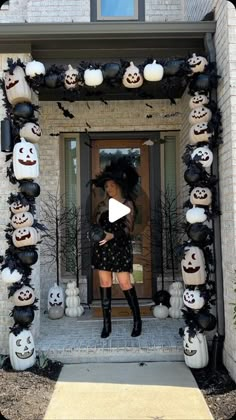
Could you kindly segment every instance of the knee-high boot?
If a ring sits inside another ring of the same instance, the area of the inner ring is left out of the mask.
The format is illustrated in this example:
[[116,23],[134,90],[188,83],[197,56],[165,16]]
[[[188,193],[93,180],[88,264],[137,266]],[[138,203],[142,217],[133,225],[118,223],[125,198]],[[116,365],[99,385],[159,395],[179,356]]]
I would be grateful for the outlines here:
[[110,335],[111,331],[111,287],[100,287],[101,300],[103,313],[103,327],[101,335],[101,338],[106,338]]
[[140,335],[141,334],[142,326],[142,322],[140,314],[140,310],[138,301],[135,288],[133,286],[131,289],[123,291],[133,315],[134,322],[133,327],[133,329],[131,335],[132,337],[136,337]]

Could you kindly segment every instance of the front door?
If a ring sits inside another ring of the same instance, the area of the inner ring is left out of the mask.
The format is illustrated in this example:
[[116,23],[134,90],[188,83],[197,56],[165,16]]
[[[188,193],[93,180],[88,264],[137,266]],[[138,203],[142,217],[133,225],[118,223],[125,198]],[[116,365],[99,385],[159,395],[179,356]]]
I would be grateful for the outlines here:
[[[143,140],[94,140],[92,150],[92,179],[109,163],[111,158],[115,156],[130,155],[134,158],[135,165],[140,177],[140,181],[138,191],[138,196],[136,202],[137,210],[138,210],[132,239],[133,245],[133,252],[134,256],[132,281],[135,285],[137,292],[139,298],[151,298],[152,290],[151,280],[152,276],[151,269],[151,243],[150,220],[149,180],[149,158],[148,147],[143,144]],[[92,205],[93,215],[97,205],[104,197],[104,191],[99,188],[95,188],[93,192]],[[100,299],[98,273],[94,269],[93,276],[93,299]],[[118,299],[125,298],[118,284],[115,274],[113,274],[113,286],[112,297]]]

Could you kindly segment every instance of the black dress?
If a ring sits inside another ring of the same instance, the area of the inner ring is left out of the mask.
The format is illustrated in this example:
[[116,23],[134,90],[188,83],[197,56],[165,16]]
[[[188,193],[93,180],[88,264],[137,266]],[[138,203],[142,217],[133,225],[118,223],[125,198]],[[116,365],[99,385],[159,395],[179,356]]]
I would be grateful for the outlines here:
[[108,210],[103,210],[97,218],[97,223],[107,232],[114,233],[114,238],[101,246],[97,242],[93,247],[93,253],[92,264],[94,269],[96,269],[114,272],[133,272],[133,260],[132,243],[130,233],[132,227],[133,219],[132,212],[128,216],[125,216],[113,223],[109,222],[108,214]]

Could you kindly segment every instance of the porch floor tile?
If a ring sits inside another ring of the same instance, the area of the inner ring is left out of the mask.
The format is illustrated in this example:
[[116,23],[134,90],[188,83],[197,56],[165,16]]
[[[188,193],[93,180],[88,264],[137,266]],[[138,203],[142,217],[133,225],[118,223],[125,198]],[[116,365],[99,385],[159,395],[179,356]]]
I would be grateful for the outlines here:
[[108,362],[116,362],[133,361],[137,362],[148,361],[179,361],[184,359],[183,353],[182,340],[178,332],[180,327],[184,327],[184,321],[168,318],[164,320],[144,317],[142,335],[136,338],[131,338],[130,335],[132,328],[132,319],[116,318],[112,319],[112,333],[108,339],[101,339],[100,336],[102,325],[102,319],[91,319],[90,310],[87,309],[82,317],[76,318],[64,317],[58,320],[50,320],[47,316],[47,314],[41,315],[41,329],[39,338],[35,341],[38,352],[44,352],[49,358],[67,363]]

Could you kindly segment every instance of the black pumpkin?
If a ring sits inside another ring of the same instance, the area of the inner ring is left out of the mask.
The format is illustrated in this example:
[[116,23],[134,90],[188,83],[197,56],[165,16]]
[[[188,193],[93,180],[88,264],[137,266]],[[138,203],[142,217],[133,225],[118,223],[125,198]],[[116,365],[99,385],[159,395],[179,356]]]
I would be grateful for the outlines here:
[[170,296],[169,292],[168,292],[164,290],[159,290],[161,291],[156,292],[153,298],[153,302],[154,301],[156,305],[160,305],[161,304],[165,306],[170,307]]
[[58,75],[54,73],[50,73],[44,76],[46,77],[44,79],[46,87],[51,88],[51,89],[56,88],[58,80]]
[[203,243],[207,240],[208,237],[211,233],[211,229],[207,226],[201,223],[195,223],[190,225],[187,231],[187,233],[190,239],[192,239],[194,242]]
[[38,259],[38,254],[36,250],[19,250],[17,253],[18,258],[19,258],[22,263],[28,265],[32,265],[36,263]]
[[34,319],[34,311],[31,305],[27,306],[23,306],[23,307],[16,306],[14,307],[12,313],[15,323],[20,325],[22,326],[26,326],[30,324],[31,324]]
[[37,183],[28,181],[24,182],[21,182],[20,189],[21,192],[26,195],[30,197],[38,197],[40,194],[40,187]]
[[13,113],[16,118],[30,119],[33,115],[34,114],[34,110],[32,105],[33,104],[24,102],[22,103],[17,103],[13,109]]
[[1,121],[1,151],[4,152],[8,153],[13,151],[13,139],[11,133],[11,124],[9,119],[5,118],[5,119]]
[[94,224],[91,226],[90,235],[90,239],[94,242],[98,242],[104,239],[106,235],[103,229],[100,225],[96,224]]
[[195,319],[199,327],[203,330],[209,331],[213,330],[216,326],[216,319],[214,315],[209,312],[205,310],[203,311],[199,311],[199,312],[195,317]]
[[164,76],[173,76],[177,74],[181,69],[185,63],[185,62],[186,61],[178,59],[180,60],[171,60],[167,62],[164,66]]
[[200,181],[202,174],[202,169],[197,166],[198,165],[192,164],[186,170],[184,174],[184,178],[186,182],[190,185],[194,185],[196,183]]
[[112,79],[116,77],[120,70],[120,65],[117,63],[107,63],[102,66],[102,71],[104,79]]

